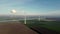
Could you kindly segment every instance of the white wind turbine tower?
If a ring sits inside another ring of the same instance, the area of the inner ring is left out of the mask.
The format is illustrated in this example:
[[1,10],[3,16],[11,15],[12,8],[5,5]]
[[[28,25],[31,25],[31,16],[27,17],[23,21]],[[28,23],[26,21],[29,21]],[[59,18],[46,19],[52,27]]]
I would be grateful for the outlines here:
[[38,20],[39,18],[39,22],[41,18],[40,19],[40,14]]
[[24,15],[24,24],[28,24],[26,22],[26,13],[27,12],[23,11]]
[[13,14],[13,18],[14,16],[15,18],[16,10],[12,9],[14,10],[12,10],[9,12]]

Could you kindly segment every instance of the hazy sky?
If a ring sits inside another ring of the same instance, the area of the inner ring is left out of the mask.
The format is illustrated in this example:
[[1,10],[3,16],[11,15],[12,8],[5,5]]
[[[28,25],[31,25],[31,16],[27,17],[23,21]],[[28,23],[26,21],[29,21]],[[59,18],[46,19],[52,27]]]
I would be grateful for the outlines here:
[[55,15],[59,15],[60,13],[60,0],[0,0],[0,14],[4,14],[2,15],[9,14],[7,15],[11,14],[10,11],[14,9],[15,10],[18,12],[15,14],[19,15],[23,15],[23,11],[27,12],[26,13],[26,14],[31,15],[51,15],[49,14],[53,15],[51,14]]

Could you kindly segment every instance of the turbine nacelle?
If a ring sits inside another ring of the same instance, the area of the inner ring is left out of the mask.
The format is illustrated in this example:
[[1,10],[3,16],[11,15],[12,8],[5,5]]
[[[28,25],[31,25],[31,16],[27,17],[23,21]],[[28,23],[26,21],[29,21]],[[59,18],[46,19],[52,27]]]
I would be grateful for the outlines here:
[[16,10],[11,10],[11,13],[15,14],[16,12]]

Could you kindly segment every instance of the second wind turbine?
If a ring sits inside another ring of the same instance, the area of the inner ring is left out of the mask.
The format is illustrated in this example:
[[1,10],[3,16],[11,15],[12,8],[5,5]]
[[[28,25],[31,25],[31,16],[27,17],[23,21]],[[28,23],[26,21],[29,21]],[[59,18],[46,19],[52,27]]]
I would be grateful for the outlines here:
[[27,12],[23,11],[24,15],[24,24],[28,24],[26,22],[26,13]]

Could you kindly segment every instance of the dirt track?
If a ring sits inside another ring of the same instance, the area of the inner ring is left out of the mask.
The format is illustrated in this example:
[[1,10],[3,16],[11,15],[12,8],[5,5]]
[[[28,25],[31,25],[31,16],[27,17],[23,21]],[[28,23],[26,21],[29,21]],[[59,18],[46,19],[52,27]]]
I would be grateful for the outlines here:
[[24,25],[18,22],[4,22],[0,23],[0,34],[38,34],[36,32],[30,29]]

